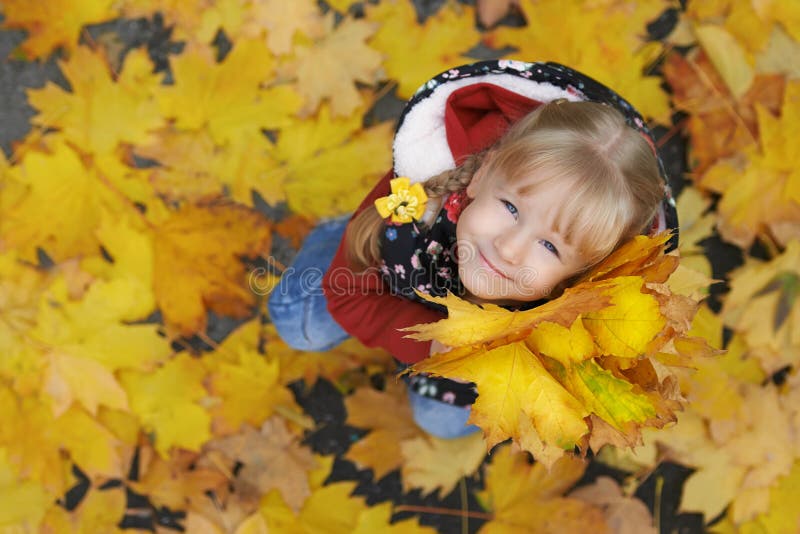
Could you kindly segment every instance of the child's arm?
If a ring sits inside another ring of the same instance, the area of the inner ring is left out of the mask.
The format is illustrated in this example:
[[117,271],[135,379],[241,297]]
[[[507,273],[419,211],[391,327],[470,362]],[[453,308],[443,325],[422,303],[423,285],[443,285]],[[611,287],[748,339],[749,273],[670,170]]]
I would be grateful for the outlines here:
[[[376,268],[362,273],[354,273],[348,267],[343,239],[323,280],[323,289],[326,295],[328,310],[342,328],[368,346],[384,348],[403,363],[414,363],[428,357],[430,353],[430,342],[420,342],[403,338],[407,334],[397,330],[420,323],[433,322],[442,319],[444,315],[421,304],[391,294]],[[390,171],[366,197],[357,210],[356,214],[373,204],[375,199],[387,195],[390,190],[389,182],[393,176]]]

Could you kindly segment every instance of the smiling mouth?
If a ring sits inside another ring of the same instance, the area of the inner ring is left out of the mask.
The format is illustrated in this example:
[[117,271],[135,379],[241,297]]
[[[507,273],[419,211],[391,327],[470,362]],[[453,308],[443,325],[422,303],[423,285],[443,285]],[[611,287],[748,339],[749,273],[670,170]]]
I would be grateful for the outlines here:
[[480,252],[479,251],[480,257],[485,264],[493,271],[499,276],[506,279],[510,279],[511,278],[499,270]]

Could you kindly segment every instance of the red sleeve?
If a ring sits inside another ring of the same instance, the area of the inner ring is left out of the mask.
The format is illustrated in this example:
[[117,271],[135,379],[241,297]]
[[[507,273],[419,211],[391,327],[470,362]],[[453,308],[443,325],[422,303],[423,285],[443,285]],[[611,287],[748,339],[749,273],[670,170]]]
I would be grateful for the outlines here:
[[[329,312],[345,331],[358,339],[367,346],[384,348],[396,358],[405,363],[415,363],[429,356],[431,342],[421,342],[404,338],[407,333],[398,331],[398,329],[421,323],[433,322],[442,319],[444,315],[421,304],[391,294],[389,288],[382,279],[377,268],[369,269],[362,273],[355,273],[348,267],[343,238],[330,266],[323,279],[322,287],[326,297]],[[375,199],[388,194],[390,190],[389,182],[393,176],[390,171],[367,196],[353,215],[374,204]]]

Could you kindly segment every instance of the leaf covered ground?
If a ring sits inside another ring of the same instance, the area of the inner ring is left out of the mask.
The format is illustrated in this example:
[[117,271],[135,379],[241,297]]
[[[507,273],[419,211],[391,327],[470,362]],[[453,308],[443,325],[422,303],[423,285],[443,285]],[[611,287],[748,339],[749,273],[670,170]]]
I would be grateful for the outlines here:
[[[460,2],[309,0],[3,0],[0,44],[0,331],[0,529],[4,532],[485,532],[797,532],[800,528],[800,374],[800,144],[800,10],[794,1],[562,1],[507,0]],[[725,353],[700,359],[675,384],[689,403],[673,426],[642,430],[642,444],[632,450],[607,446],[585,460],[568,456],[546,467],[506,443],[487,451],[480,435],[447,442],[430,437],[415,426],[391,357],[350,340],[328,353],[301,353],[283,345],[270,323],[264,300],[315,221],[352,211],[390,165],[393,122],[417,86],[442,70],[478,59],[502,57],[563,62],[620,91],[649,119],[676,189],[681,225],[681,267],[674,282],[684,294],[705,299],[687,332]]]

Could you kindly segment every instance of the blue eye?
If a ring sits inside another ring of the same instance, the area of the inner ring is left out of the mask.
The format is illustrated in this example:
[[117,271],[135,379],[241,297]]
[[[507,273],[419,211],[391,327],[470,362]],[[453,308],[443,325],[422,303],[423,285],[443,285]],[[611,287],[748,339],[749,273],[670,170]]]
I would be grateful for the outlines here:
[[516,217],[518,213],[518,211],[514,204],[505,200],[501,200],[501,201],[509,212]]
[[542,240],[541,243],[546,249],[558,257],[560,257],[559,254],[558,249],[550,242],[546,240]]

